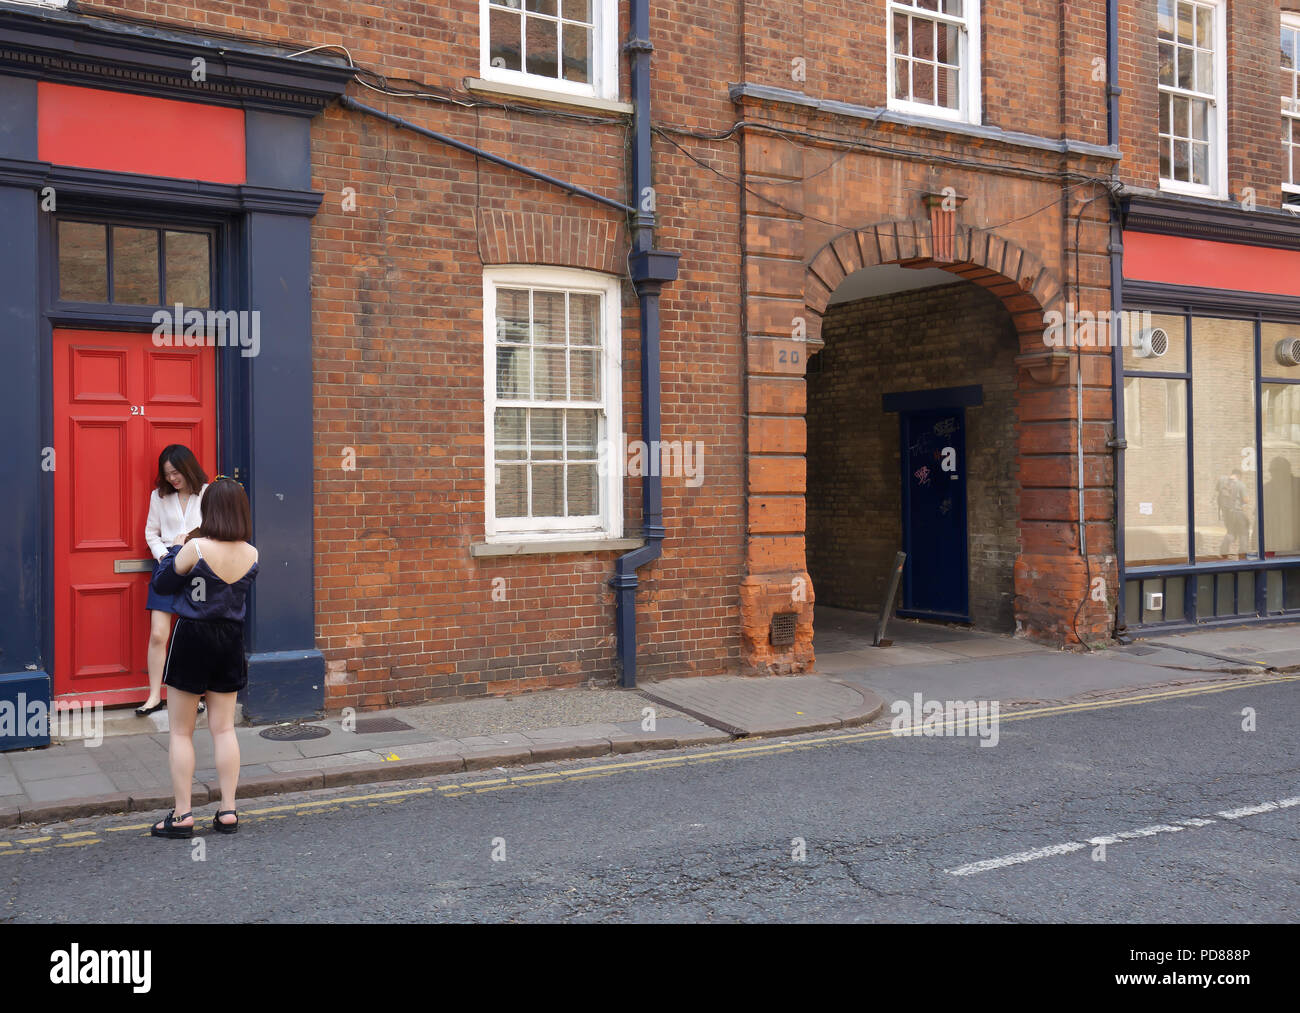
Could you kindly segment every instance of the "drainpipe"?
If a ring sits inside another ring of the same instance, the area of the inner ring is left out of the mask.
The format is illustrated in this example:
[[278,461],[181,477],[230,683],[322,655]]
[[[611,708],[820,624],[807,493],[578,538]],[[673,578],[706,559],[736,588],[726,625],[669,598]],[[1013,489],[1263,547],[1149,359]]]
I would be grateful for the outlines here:
[[[663,285],[676,279],[679,253],[653,249],[655,221],[655,196],[652,187],[650,42],[649,37],[649,0],[631,0],[631,33],[623,48],[630,56],[630,76],[634,110],[634,125],[632,153],[633,237],[628,259],[629,269],[638,297],[640,310],[642,439],[651,454],[656,454],[661,434],[661,400],[659,296]],[[643,476],[643,534],[645,545],[618,558],[609,584],[616,592],[617,663],[621,687],[636,686],[636,592],[639,585],[638,569],[660,557],[665,533],[662,504],[662,479],[658,468],[646,467]]]
[[[1122,347],[1112,347],[1112,412],[1115,420],[1114,437],[1107,443],[1113,454],[1113,468],[1117,581],[1114,630],[1117,636],[1126,627],[1124,581],[1125,544],[1123,516],[1124,494],[1123,453],[1126,448],[1123,391]],[[1107,0],[1107,48],[1106,53],[1107,83],[1108,145],[1114,148],[1119,146],[1119,97],[1122,91],[1117,85],[1119,27],[1118,22],[1118,0]],[[1108,247],[1112,309],[1115,313],[1123,313],[1123,276],[1122,272],[1123,232],[1118,200],[1110,199],[1110,231]],[[1118,165],[1112,162],[1112,174],[1118,184]],[[1124,320],[1119,316],[1112,316],[1113,320]],[[1121,326],[1128,327],[1125,320]]]

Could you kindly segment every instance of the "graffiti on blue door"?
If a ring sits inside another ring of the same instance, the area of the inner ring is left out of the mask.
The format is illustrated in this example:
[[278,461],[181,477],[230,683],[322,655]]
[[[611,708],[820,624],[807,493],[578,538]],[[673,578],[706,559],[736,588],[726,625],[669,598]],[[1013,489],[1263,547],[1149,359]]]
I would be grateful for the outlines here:
[[899,614],[969,621],[967,536],[966,521],[966,468],[964,408],[904,411],[900,413],[903,548],[907,554],[903,582],[903,599]]

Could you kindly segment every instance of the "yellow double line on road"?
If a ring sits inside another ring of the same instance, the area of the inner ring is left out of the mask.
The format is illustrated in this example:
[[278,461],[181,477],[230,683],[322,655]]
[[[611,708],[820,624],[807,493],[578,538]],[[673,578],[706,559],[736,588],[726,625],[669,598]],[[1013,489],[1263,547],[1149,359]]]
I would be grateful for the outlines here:
[[[344,805],[372,805],[397,804],[417,796],[438,793],[448,798],[562,782],[586,780],[641,770],[667,769],[731,759],[759,758],[877,739],[890,739],[920,736],[922,723],[918,722],[905,729],[882,728],[795,741],[784,740],[742,745],[721,745],[707,751],[592,765],[567,770],[529,773],[450,784],[371,793],[241,810],[241,817],[281,818],[288,815],[310,815]],[[1117,698],[1036,707],[999,714],[1000,723],[1072,713],[1138,705],[1282,683],[1300,681],[1300,675],[1283,675],[1274,677],[1241,679]],[[9,842],[0,840],[0,856],[47,850],[51,836]],[[101,842],[92,830],[61,836],[81,839],[52,846],[69,847]],[[104,828],[105,833],[147,831],[154,822]],[[14,845],[47,845],[23,848]]]

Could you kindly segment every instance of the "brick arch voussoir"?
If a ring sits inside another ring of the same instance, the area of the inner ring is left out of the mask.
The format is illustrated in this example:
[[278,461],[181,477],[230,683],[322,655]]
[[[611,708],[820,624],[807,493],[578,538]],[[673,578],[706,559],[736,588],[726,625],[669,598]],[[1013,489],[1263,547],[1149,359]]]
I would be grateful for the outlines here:
[[954,236],[953,263],[934,262],[929,220],[910,219],[882,222],[854,230],[846,230],[825,243],[806,261],[805,304],[818,325],[836,288],[849,275],[862,268],[901,263],[924,267],[938,267],[988,290],[1002,300],[1010,313],[1024,348],[1041,341],[1044,312],[1063,306],[1063,289],[1054,273],[1029,251],[992,231],[958,224]]

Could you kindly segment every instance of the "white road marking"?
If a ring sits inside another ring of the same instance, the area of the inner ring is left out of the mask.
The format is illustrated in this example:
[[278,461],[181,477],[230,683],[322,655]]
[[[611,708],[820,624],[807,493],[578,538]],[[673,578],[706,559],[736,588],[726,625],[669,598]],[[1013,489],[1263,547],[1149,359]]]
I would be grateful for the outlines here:
[[[1215,818],[1191,817],[1116,833],[1088,838],[1086,842],[1072,841],[967,864],[943,871],[954,876],[964,876],[1078,851],[1093,845],[1108,845],[1130,840],[1155,836],[1164,833],[1179,832],[1190,827],[1201,827],[1216,823]],[[1220,812],[1215,815],[1223,819],[1236,819],[1300,805],[1300,796]]]
[[955,875],[962,876],[1035,860],[1041,858],[1077,851],[1086,848],[1086,844],[1075,842],[1068,843],[1022,852],[1004,857],[985,860],[945,871]]
[[1253,806],[1220,812],[1217,815],[1225,819],[1237,819],[1242,817],[1294,806],[1300,805],[1300,797],[1293,797],[1275,802],[1268,802]]

